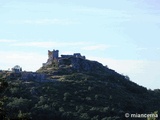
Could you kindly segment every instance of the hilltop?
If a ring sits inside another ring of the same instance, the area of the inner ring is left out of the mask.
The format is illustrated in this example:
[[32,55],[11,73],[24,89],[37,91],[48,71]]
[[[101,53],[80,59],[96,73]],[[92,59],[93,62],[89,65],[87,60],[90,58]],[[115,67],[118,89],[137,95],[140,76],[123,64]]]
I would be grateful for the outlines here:
[[123,76],[119,74],[113,70],[108,68],[107,66],[104,66],[100,63],[96,61],[87,60],[85,56],[81,56],[81,54],[79,53],[75,53],[72,55],[61,55],[61,57],[58,57],[58,50],[54,50],[52,51],[48,51],[48,59],[46,63],[43,63],[43,65],[38,71],[37,69],[37,73],[45,73],[45,74],[53,77],[56,76],[62,76],[74,74],[78,73],[85,74],[96,74],[104,76],[103,75],[103,74],[108,75],[108,76],[114,74],[115,76],[119,75],[121,77]]
[[[64,55],[60,57],[57,55],[58,51],[52,50],[54,51],[48,51],[48,59],[39,70],[35,73],[26,73],[24,78],[24,72],[17,73],[13,73],[1,72],[0,74],[1,80],[6,81],[1,83],[1,96],[3,96],[3,100],[1,100],[3,110],[5,111],[5,119],[22,119],[45,120],[43,119],[52,120],[126,120],[125,113],[129,113],[148,114],[160,111],[160,90],[148,90],[144,87],[137,84],[131,81],[128,76],[124,76],[109,68],[96,61],[87,60],[85,56],[77,53],[72,55]],[[2,87],[3,84],[6,87]],[[128,120],[132,120],[129,117]],[[148,118],[142,118],[145,120]],[[132,118],[134,120],[137,118]]]

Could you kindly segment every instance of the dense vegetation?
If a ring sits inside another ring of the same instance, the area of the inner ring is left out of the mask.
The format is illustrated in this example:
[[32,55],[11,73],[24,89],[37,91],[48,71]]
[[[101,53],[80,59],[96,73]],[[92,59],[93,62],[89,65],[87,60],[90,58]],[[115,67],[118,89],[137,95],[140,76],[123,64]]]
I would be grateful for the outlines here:
[[[31,80],[28,81],[20,80],[20,76],[10,79],[7,77],[7,73],[0,73],[1,81],[1,87],[0,85],[1,93],[1,100],[0,104],[1,110],[0,114],[2,119],[19,119],[23,120],[27,119],[40,120],[94,120],[126,120],[125,113],[152,113],[156,111],[160,111],[160,90],[149,90],[130,81],[128,77],[115,73],[111,72],[110,74],[91,72],[71,72],[73,73],[54,76],[54,79],[58,78],[57,80],[50,82],[38,82]],[[129,120],[132,118],[128,118]]]

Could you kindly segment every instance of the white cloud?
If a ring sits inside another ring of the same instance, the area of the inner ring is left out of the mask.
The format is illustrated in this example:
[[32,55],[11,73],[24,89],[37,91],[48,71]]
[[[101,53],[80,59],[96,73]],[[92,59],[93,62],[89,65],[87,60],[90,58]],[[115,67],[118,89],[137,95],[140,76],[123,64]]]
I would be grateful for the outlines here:
[[3,39],[0,39],[0,43],[7,43],[16,42],[16,40]]
[[136,50],[140,51],[147,50],[150,48],[142,47],[138,47],[140,48],[136,48]]
[[160,48],[157,48],[157,50],[160,50]]
[[97,13],[101,15],[101,14],[106,15],[110,15],[118,17],[130,17],[130,15],[128,14],[126,14],[126,12],[122,10],[118,10],[108,9],[94,8],[78,8],[76,9],[75,10],[75,11],[89,13]]
[[0,56],[2,56],[4,57],[1,57],[0,61],[1,65],[0,68],[1,66],[0,70],[1,69],[7,70],[9,67],[10,69],[16,65],[20,65],[21,66],[23,70],[32,71],[34,71],[40,68],[41,67],[43,62],[46,62],[47,58],[47,56],[42,55],[35,53],[20,52],[16,51],[18,52],[11,52],[1,51],[0,54]]
[[74,11],[81,12],[87,14],[91,14],[100,15],[104,16],[108,18],[107,21],[107,22],[112,21],[113,23],[113,20],[117,22],[121,22],[128,21],[130,20],[132,15],[127,12],[123,10],[109,9],[94,8],[77,8],[75,9],[74,10]]
[[46,48],[48,47],[57,46],[57,43],[55,42],[22,42],[24,43],[18,42],[20,43],[15,43],[11,45],[14,46],[21,46],[34,47],[45,47],[43,48],[47,47]]
[[44,48],[57,47],[72,46],[83,45],[87,43],[85,42],[56,42],[49,41],[45,42],[22,42],[24,43],[21,42],[13,43],[12,46],[21,46],[24,47],[22,46],[31,47],[40,47]]
[[122,10],[110,9],[94,8],[76,8],[75,11],[82,12],[86,14],[89,14],[102,15],[108,18],[107,21],[108,22],[110,21],[112,25],[114,20],[114,22],[124,22],[128,21],[139,22],[144,22],[155,23],[159,23],[160,21],[160,16],[159,16],[156,14],[154,14],[158,12],[156,11],[151,11],[147,12],[149,11],[142,9],[138,9],[134,8],[132,11],[132,9],[124,10],[126,9]]
[[9,21],[9,23],[14,24],[31,24],[44,25],[48,25],[52,24],[59,25],[69,25],[74,24],[78,24],[80,23],[74,20],[66,19],[60,19],[54,18],[56,19],[37,19],[35,20],[31,19],[19,21]]
[[8,45],[10,46],[25,47],[33,47],[46,48],[50,49],[48,48],[53,48],[58,47],[56,48],[63,47],[77,47],[75,48],[79,47],[79,49],[84,50],[92,51],[93,50],[105,50],[111,47],[114,47],[110,45],[98,44],[96,44],[88,42],[67,42],[51,41],[38,41],[34,42],[32,41],[24,42],[20,41],[6,40],[0,40],[0,42],[10,42],[12,43]]
[[105,50],[109,48],[110,46],[102,44],[98,44],[96,45],[92,45],[83,47],[82,50],[92,50],[90,51],[95,50]]
[[[96,60],[104,64],[104,65],[108,65],[108,67],[113,69],[119,72],[120,73],[124,73],[124,74],[128,72],[131,73],[138,73],[138,74],[143,72],[144,67],[147,63],[147,61],[139,60],[119,60],[106,58],[92,57],[87,57],[90,59]],[[139,68],[138,70],[136,69]]]

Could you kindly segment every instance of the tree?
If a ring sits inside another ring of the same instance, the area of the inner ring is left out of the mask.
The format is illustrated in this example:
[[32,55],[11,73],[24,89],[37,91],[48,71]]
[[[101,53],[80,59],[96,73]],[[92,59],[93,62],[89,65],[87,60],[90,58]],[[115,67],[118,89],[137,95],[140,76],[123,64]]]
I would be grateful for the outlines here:
[[0,79],[0,118],[1,120],[5,118],[6,114],[5,109],[3,107],[4,102],[6,98],[5,96],[4,98],[4,95],[5,91],[8,86],[8,84],[4,79]]
[[2,79],[1,77],[0,82],[0,89],[1,91],[0,92],[4,91],[8,86],[8,84],[5,79]]
[[22,113],[21,109],[18,114],[17,118],[21,120],[25,120],[30,119],[30,113]]

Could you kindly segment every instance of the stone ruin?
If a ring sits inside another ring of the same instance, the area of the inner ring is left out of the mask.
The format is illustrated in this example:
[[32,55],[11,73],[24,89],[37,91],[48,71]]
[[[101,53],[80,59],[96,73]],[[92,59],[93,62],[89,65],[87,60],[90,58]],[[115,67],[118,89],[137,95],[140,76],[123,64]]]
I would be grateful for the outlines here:
[[43,66],[46,66],[52,64],[53,60],[58,60],[59,59],[58,55],[59,57],[59,50],[54,50],[52,51],[48,50],[48,59],[46,63],[43,63]]
[[53,63],[53,61],[55,61],[59,62],[61,59],[73,57],[77,58],[86,59],[86,57],[85,56],[81,56],[81,54],[79,53],[75,53],[72,55],[61,55],[61,57],[59,57],[59,50],[54,50],[53,48],[53,51],[48,50],[48,59],[46,63],[43,63],[43,66],[45,66],[49,65]]
[[17,65],[12,68],[12,72],[17,73],[22,72],[22,68],[18,65]]
[[42,82],[47,81],[46,76],[47,75],[39,73],[33,72],[22,72],[21,75],[21,79],[26,81],[31,80],[37,81],[38,82]]

